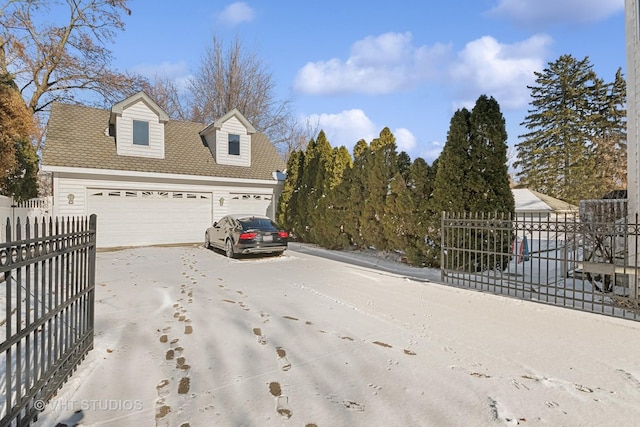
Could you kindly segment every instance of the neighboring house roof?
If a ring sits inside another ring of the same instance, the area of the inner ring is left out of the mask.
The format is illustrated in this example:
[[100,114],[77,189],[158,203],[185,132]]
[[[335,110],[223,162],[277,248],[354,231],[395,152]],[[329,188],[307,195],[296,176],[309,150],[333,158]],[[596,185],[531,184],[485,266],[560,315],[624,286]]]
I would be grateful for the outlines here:
[[518,213],[554,213],[577,212],[579,207],[541,193],[528,189],[512,189],[515,202],[515,211]]
[[169,120],[165,125],[165,146],[164,159],[116,155],[116,139],[108,134],[110,111],[83,106],[54,103],[51,111],[45,145],[41,164],[49,166],[113,170],[223,177],[243,179],[274,180],[274,172],[285,170],[286,164],[266,135],[259,133],[251,135],[251,149],[252,167],[217,164],[204,140],[199,134],[205,125],[198,123]]

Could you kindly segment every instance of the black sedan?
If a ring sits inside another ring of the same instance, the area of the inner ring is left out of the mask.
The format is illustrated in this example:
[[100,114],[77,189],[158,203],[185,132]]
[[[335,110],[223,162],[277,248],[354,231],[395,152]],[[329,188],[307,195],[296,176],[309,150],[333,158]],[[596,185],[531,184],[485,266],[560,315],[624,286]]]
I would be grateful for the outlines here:
[[234,258],[241,254],[270,254],[281,255],[287,248],[289,233],[283,230],[272,220],[267,216],[234,214],[223,217],[206,230],[204,243],[206,248],[212,247],[223,250],[228,257]]

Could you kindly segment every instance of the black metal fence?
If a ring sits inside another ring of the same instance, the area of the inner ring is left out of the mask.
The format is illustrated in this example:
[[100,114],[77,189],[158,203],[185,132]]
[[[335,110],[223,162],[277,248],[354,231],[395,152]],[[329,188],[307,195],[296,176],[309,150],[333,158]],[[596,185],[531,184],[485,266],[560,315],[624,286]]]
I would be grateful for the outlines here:
[[96,240],[96,215],[89,218],[48,219],[20,224],[19,218],[13,228],[8,218],[6,228],[6,243],[0,243],[0,281],[3,275],[4,282],[0,284],[0,300],[4,299],[6,309],[3,317],[0,313],[0,427],[29,425],[93,347]]
[[640,228],[637,214],[631,221],[627,216],[588,215],[576,214],[542,217],[533,215],[509,217],[491,215],[443,214],[441,241],[441,280],[445,283],[523,299],[640,321],[639,276],[638,256],[640,245]]

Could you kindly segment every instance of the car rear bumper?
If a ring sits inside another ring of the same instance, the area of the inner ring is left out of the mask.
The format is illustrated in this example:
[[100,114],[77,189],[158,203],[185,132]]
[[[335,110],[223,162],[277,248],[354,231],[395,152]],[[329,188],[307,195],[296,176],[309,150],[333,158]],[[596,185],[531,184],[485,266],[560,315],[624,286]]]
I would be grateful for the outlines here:
[[253,246],[243,247],[241,246],[237,248],[237,253],[244,254],[252,254],[269,253],[273,253],[282,252],[286,250],[288,246],[278,245],[272,246]]

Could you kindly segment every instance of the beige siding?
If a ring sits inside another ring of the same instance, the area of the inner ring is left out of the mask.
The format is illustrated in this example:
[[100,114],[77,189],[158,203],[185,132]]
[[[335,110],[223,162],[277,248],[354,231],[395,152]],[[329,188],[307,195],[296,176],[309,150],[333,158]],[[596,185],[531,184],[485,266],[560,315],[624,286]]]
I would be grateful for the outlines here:
[[[92,213],[88,211],[86,203],[87,189],[94,189],[101,188],[105,189],[140,190],[156,190],[212,193],[212,215],[215,221],[229,212],[230,194],[243,193],[274,194],[274,189],[270,187],[227,185],[196,184],[158,182],[153,180],[146,180],[142,178],[138,181],[118,180],[101,180],[89,175],[76,175],[72,176],[58,176],[54,190],[54,215],[88,215]],[[74,194],[74,203],[69,205],[67,194]],[[224,205],[220,206],[220,198],[224,198]]]
[[[58,180],[54,195],[54,215],[67,217],[70,216],[84,216],[88,214],[85,209],[86,197],[86,188],[83,181],[71,180],[63,179],[65,180]],[[70,197],[71,195],[74,203],[70,203]]]
[[[139,101],[124,110],[122,116],[116,119],[116,131],[117,153],[119,155],[144,157],[159,158],[164,158],[164,124],[160,123],[158,117],[155,112],[148,107],[144,102]],[[149,122],[149,146],[133,145],[133,120],[139,120]]]
[[[250,137],[247,133],[246,129],[240,121],[236,117],[232,117],[222,125],[221,129],[216,131],[216,159],[217,163],[222,164],[251,167],[251,154]],[[235,134],[240,136],[240,155],[228,155],[228,134]]]

